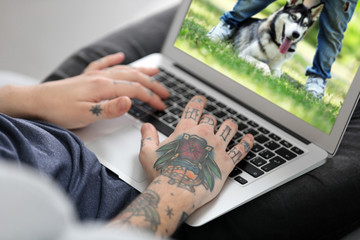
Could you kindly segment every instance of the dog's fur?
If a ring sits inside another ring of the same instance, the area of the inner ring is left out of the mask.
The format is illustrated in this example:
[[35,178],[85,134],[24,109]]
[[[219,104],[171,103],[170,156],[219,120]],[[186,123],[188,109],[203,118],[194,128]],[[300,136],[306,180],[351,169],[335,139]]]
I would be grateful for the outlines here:
[[295,54],[297,44],[305,35],[307,31],[318,19],[325,3],[321,3],[309,9],[303,5],[303,0],[287,0],[286,5],[274,13],[266,19],[259,19],[251,18],[243,22],[239,28],[234,34],[233,38],[235,47],[238,51],[239,57],[261,69],[267,74],[272,74],[280,77],[282,73],[280,69],[284,62]]

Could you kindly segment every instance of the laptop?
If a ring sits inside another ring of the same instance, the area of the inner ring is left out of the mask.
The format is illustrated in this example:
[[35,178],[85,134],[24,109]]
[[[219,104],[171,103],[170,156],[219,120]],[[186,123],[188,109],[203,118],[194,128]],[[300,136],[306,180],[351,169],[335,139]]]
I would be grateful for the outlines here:
[[[164,140],[174,129],[189,98],[197,94],[204,94],[209,101],[205,112],[215,115],[219,122],[231,117],[239,123],[239,131],[231,144],[236,144],[245,133],[252,133],[255,138],[255,145],[249,154],[231,173],[218,197],[195,212],[186,221],[189,225],[200,226],[230,211],[283,184],[324,164],[327,158],[335,155],[359,97],[360,88],[359,59],[349,52],[343,53],[341,61],[346,57],[352,66],[336,60],[333,69],[332,89],[332,93],[326,93],[323,100],[315,101],[311,98],[299,97],[296,91],[279,91],[289,84],[295,89],[300,89],[306,79],[302,70],[294,70],[302,56],[305,60],[305,64],[311,65],[312,57],[303,56],[304,48],[308,55],[315,51],[316,43],[310,48],[308,43],[298,46],[296,57],[283,66],[282,70],[288,77],[277,83],[280,87],[271,88],[271,83],[266,82],[276,79],[269,76],[259,76],[259,72],[242,62],[237,65],[222,61],[216,53],[218,49],[227,49],[226,43],[220,43],[215,52],[202,45],[204,35],[217,24],[221,13],[229,10],[227,5],[221,0],[204,1],[194,0],[184,0],[179,7],[161,53],[150,55],[133,63],[133,67],[144,66],[158,67],[162,70],[155,78],[168,87],[171,92],[171,98],[167,101],[168,107],[165,112],[157,112],[145,104],[135,99],[131,111],[120,118],[101,121],[75,132],[98,157],[102,164],[111,170],[126,182],[138,190],[143,191],[148,185],[146,175],[138,160],[141,138],[140,129],[143,122],[152,122],[159,131],[160,141]],[[345,37],[343,42],[345,50],[348,43]],[[239,72],[237,66],[242,67],[247,71]],[[226,1],[235,5],[235,1]]]

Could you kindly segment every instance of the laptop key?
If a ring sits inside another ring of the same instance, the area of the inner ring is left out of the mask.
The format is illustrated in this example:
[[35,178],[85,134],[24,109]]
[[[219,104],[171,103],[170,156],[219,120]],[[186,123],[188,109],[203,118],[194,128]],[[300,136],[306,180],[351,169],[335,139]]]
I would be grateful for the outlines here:
[[270,131],[262,127],[258,128],[258,130],[262,133],[266,135],[270,133]]
[[252,134],[255,138],[259,133],[259,132],[253,129],[249,128],[249,129],[244,130],[244,134]]
[[132,106],[128,113],[136,118],[141,118],[143,116],[147,114],[147,113],[142,110],[139,108],[135,106]]
[[271,150],[274,150],[280,147],[280,145],[272,140],[268,142],[264,145],[264,146]]
[[280,141],[282,139],[280,137],[275,134],[270,134],[269,137],[276,141]]
[[291,160],[297,157],[297,155],[287,149],[283,147],[275,151],[277,154],[281,156],[287,160]]
[[256,137],[255,140],[261,144],[263,144],[269,140],[269,138],[263,135],[260,135]]
[[231,172],[229,176],[233,178],[234,177],[240,174],[241,173],[243,172],[239,169],[240,168],[235,167],[232,172]]
[[259,152],[265,148],[260,145],[256,143],[253,145],[252,151],[256,153]]
[[256,156],[256,154],[251,151],[246,155],[245,160],[250,160]]
[[251,164],[252,162],[255,166],[259,167],[267,163],[267,161],[260,157],[258,157],[254,158],[252,161],[251,159]]
[[272,152],[266,149],[260,153],[258,154],[265,159],[269,159],[275,156],[276,155]]
[[162,133],[167,136],[168,136],[173,132],[173,128],[170,127],[153,116],[151,115],[147,115],[143,117],[140,120],[144,122],[148,122],[154,125],[155,128]]
[[256,178],[264,174],[264,172],[254,166],[250,163],[246,161],[240,161],[240,163],[236,165],[239,167],[239,168],[249,174],[255,178]]
[[293,146],[293,145],[285,140],[281,140],[283,141],[280,141],[280,144],[287,148],[289,148]]
[[248,124],[253,127],[256,128],[259,126],[258,124],[251,120],[247,122],[249,123]]
[[299,155],[301,155],[305,152],[304,151],[296,147],[291,148],[292,151]]
[[267,172],[268,172],[285,163],[286,161],[280,157],[279,156],[275,156],[277,157],[272,158],[267,165],[263,166],[261,169]]
[[244,184],[248,183],[248,181],[240,176],[237,176],[235,179],[236,181],[243,185],[246,185]]

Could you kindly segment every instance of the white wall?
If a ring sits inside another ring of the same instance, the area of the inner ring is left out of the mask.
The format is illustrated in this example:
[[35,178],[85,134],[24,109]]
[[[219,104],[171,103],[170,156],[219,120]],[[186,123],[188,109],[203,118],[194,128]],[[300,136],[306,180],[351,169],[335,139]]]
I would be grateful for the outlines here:
[[60,0],[0,0],[0,70],[14,71],[40,80],[47,76],[56,66],[77,49],[130,22],[170,6],[179,2],[179,0]]

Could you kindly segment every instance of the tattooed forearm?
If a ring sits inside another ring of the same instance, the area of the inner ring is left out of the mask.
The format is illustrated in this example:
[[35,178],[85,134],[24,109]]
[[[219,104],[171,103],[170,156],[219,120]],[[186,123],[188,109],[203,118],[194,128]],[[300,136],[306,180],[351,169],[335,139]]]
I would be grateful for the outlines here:
[[160,201],[159,195],[155,192],[151,190],[145,190],[142,194],[131,203],[122,213],[117,219],[123,224],[132,226],[132,222],[136,222],[138,217],[148,223],[148,229],[154,232],[156,232],[160,223],[160,217],[158,211],[158,205]]
[[168,183],[187,190],[195,194],[195,187],[201,185],[205,187],[205,189],[212,191],[214,187],[216,178],[221,179],[221,173],[219,168],[213,158],[213,147],[208,145],[206,140],[196,135],[184,134],[181,138],[165,145],[159,148],[157,152],[162,153],[162,156],[158,158],[154,165],[155,170],[160,170],[161,174],[169,178]]
[[93,106],[90,110],[91,113],[92,111],[92,114],[98,116],[96,117],[100,116],[103,110],[100,105],[97,105]]
[[168,206],[166,210],[166,214],[169,218],[170,220],[173,215],[174,217],[173,209]]

